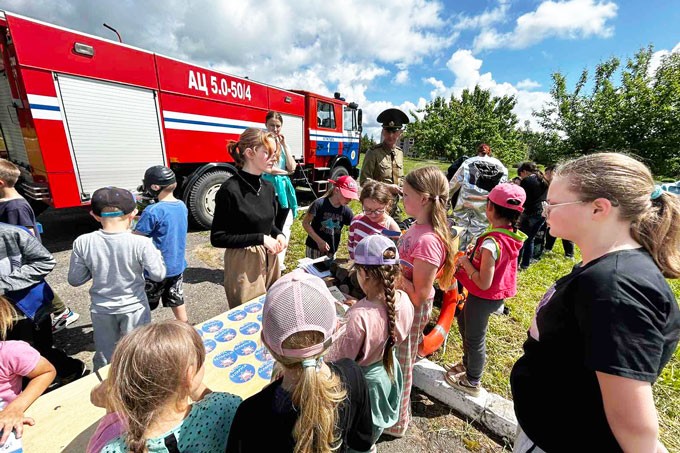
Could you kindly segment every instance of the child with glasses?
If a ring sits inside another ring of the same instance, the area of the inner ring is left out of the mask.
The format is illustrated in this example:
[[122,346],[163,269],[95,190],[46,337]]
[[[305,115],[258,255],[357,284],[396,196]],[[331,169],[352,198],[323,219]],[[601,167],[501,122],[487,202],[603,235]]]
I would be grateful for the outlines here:
[[359,199],[362,204],[363,209],[363,213],[356,216],[352,219],[349,229],[348,247],[350,258],[354,260],[354,251],[357,245],[363,238],[377,234],[385,234],[391,237],[393,236],[388,232],[395,232],[394,237],[399,237],[400,229],[396,222],[389,214],[393,201],[393,197],[386,184],[376,181],[371,180],[363,185]]

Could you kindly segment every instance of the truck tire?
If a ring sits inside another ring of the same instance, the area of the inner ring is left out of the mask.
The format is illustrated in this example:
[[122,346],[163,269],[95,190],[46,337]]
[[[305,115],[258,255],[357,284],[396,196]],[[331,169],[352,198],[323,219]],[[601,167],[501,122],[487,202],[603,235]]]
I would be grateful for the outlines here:
[[215,206],[215,195],[223,183],[233,175],[230,171],[222,169],[207,172],[197,179],[195,183],[189,188],[188,205],[191,220],[196,226],[206,229],[211,229]]
[[329,179],[335,180],[335,181],[342,176],[346,176],[350,174],[347,168],[341,165],[336,165],[331,172]]

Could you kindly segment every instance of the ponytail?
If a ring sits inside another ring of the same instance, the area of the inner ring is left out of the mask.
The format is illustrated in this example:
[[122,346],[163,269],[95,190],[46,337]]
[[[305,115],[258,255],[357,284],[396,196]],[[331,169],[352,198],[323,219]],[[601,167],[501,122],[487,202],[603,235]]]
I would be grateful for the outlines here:
[[[290,369],[295,368],[300,369],[300,377],[292,393],[292,401],[299,414],[293,430],[293,436],[296,442],[294,453],[329,453],[337,449],[341,440],[336,434],[336,426],[338,419],[338,407],[345,399],[348,393],[343,387],[340,377],[333,373],[328,377],[320,373],[315,366],[302,367],[302,363],[299,358],[294,359],[280,356],[272,352],[273,357],[277,360],[277,365]],[[290,349],[301,349],[324,342],[323,333],[316,331],[303,331],[291,335],[282,344],[283,348]],[[323,353],[310,359],[319,361]]]
[[652,207],[645,212],[637,223],[631,227],[631,236],[644,247],[652,256],[666,278],[680,278],[680,198],[674,194],[663,192],[660,196],[651,202]]
[[430,213],[430,222],[436,235],[438,236],[445,246],[446,254],[443,266],[438,274],[440,288],[445,289],[449,288],[452,284],[454,280],[455,266],[455,255],[458,250],[453,250],[450,229],[446,213],[447,213],[449,185],[443,172],[437,166],[429,166],[416,169],[410,172],[406,175],[405,180],[415,191],[428,196],[432,203],[432,207]]
[[16,312],[13,306],[9,300],[2,296],[0,296],[0,340],[5,340],[8,332],[11,328],[13,324],[16,317]]
[[620,220],[630,221],[630,233],[633,239],[642,245],[650,254],[665,277],[670,278],[680,278],[680,201],[676,195],[661,192],[660,188],[656,187],[650,171],[644,164],[627,155],[618,153],[596,153],[583,156],[565,163],[556,169],[556,177],[563,178],[568,182],[570,189],[584,201],[592,201],[599,198],[608,199],[614,207],[618,207]]

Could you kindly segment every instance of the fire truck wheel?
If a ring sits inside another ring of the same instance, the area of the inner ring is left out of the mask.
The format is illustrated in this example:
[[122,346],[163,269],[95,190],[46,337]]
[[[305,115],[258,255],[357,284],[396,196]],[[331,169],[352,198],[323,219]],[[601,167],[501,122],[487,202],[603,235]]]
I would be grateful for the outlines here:
[[335,181],[342,176],[346,176],[350,174],[349,173],[348,169],[341,165],[338,165],[333,168],[329,178]]
[[211,227],[215,209],[215,195],[223,183],[232,176],[231,172],[221,169],[208,172],[199,177],[191,188],[188,199],[190,215],[193,221],[198,226],[207,229]]

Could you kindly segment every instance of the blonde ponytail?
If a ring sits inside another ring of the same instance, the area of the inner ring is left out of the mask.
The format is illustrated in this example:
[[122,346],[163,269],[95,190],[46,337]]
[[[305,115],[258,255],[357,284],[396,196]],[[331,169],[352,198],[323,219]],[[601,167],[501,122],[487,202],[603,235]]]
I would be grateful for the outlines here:
[[[292,433],[296,443],[294,453],[329,453],[339,448],[342,440],[337,437],[336,428],[338,416],[338,407],[345,399],[347,394],[339,377],[333,373],[329,376],[320,373],[316,367],[302,367],[302,362],[298,359],[282,357],[272,352],[279,365],[289,369],[297,369],[300,373],[300,377],[292,393],[292,402],[300,412]],[[293,334],[284,341],[282,347],[288,349],[301,349],[323,342],[324,338],[322,333],[317,331],[304,331]],[[318,359],[323,353],[311,358]]]
[[443,172],[437,166],[429,166],[416,169],[408,173],[405,180],[415,191],[428,196],[432,204],[430,212],[430,221],[434,231],[444,244],[446,251],[445,261],[438,275],[440,288],[445,289],[449,288],[453,284],[455,269],[455,255],[456,251],[452,249],[452,240],[449,223],[446,215],[448,202],[448,182]]

